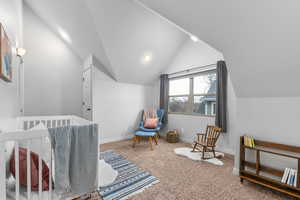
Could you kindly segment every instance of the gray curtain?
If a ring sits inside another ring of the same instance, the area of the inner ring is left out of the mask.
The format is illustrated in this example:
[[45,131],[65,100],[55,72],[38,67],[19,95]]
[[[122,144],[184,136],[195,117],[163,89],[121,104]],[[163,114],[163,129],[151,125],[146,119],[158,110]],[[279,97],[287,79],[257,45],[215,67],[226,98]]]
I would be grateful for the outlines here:
[[225,61],[218,61],[217,64],[217,91],[216,108],[216,112],[215,125],[222,129],[222,132],[226,132],[227,130],[227,76],[227,69]]
[[168,121],[168,103],[169,85],[169,79],[167,74],[162,74],[160,77],[160,109],[164,109],[165,113],[164,115],[163,122],[165,125]]

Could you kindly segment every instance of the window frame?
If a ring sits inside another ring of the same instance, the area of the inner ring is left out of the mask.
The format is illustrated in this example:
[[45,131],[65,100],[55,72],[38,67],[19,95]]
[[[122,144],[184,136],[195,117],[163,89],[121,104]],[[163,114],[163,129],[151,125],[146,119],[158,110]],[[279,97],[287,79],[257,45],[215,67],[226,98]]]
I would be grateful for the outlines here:
[[211,106],[212,111],[212,115],[215,116],[216,114],[216,102],[213,102]]
[[[216,73],[216,69],[211,69],[213,70],[208,70],[201,72],[196,73],[188,75],[181,76],[172,78],[169,79],[169,81],[187,78],[189,78],[189,94],[179,95],[168,95],[168,114],[187,115],[197,116],[208,117],[215,117],[215,115],[213,114],[203,114],[197,113],[193,111],[194,101],[194,97],[197,96],[216,96],[216,92],[215,94],[209,93],[205,94],[197,93],[194,94],[194,77],[196,77],[204,74],[208,74],[214,72]],[[170,98],[173,97],[188,97],[188,99],[187,112],[171,112],[170,109]],[[216,103],[212,103],[212,107]]]

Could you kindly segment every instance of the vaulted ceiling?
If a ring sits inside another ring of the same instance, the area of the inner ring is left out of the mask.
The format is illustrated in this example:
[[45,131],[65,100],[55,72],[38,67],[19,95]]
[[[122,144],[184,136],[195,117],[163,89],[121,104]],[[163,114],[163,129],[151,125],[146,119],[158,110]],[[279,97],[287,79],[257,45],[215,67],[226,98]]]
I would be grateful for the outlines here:
[[[176,53],[189,37],[183,30],[191,33],[218,50],[222,52],[227,63],[237,97],[289,97],[300,96],[299,82],[300,62],[298,58],[300,42],[300,0],[253,0],[249,1],[231,0],[222,1],[218,0],[191,0],[187,1],[177,0],[53,0],[26,0],[27,4],[57,33],[61,36],[70,36],[63,37],[73,51],[83,60],[90,54],[94,54],[113,78],[119,81],[132,83],[147,84],[152,82],[172,61]],[[181,30],[167,22],[156,14],[161,15],[179,26]],[[151,62],[145,64],[142,60],[146,54],[152,57]]]
[[[70,48],[83,60],[87,58],[92,52],[96,58],[100,60],[102,64],[106,67],[113,77],[115,76],[115,72],[111,65],[109,60],[107,56],[101,40],[98,35],[94,27],[93,21],[90,14],[88,9],[84,1],[78,0],[73,1],[71,0],[25,0],[26,3],[35,11],[37,15],[41,17],[46,24],[65,41]],[[23,27],[26,28],[26,23]]]
[[[26,0],[26,3],[50,26],[53,31],[57,33],[82,60],[86,59],[92,53],[107,70],[110,76],[119,81],[123,82],[143,84],[151,84],[159,75],[171,62],[176,53],[188,38],[188,35],[169,23],[165,20],[150,12],[133,1],[129,0],[30,0]],[[146,55],[151,57],[149,62],[143,62]]]
[[299,48],[300,44],[300,0],[235,0],[191,0],[187,1],[177,0],[140,0],[144,4],[185,29],[194,34],[223,53],[228,66],[237,97],[289,97],[300,96],[300,81],[299,77],[300,71],[300,52]]

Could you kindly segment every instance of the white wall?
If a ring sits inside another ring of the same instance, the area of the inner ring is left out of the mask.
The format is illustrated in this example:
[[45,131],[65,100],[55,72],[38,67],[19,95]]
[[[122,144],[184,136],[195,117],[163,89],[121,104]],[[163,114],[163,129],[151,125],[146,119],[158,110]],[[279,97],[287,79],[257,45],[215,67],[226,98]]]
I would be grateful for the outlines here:
[[99,124],[101,143],[103,143],[125,139],[133,136],[134,131],[138,128],[138,125],[141,119],[141,111],[145,108],[147,108],[152,105],[152,99],[153,89],[154,88],[140,85],[123,83],[117,82],[102,72],[97,68],[95,68],[93,87],[93,118],[95,122]]
[[[21,47],[23,43],[22,30],[22,0],[0,0],[0,23],[3,25],[13,47],[12,48]],[[5,82],[0,78],[0,129],[2,129],[6,124],[1,123],[2,119],[18,116],[19,114],[18,81],[18,77],[19,75],[18,71],[20,66],[19,64],[19,60],[16,56],[14,48],[13,56],[13,81],[10,83]]]
[[187,69],[189,68],[203,66],[216,63],[216,61],[221,60],[223,59],[223,55],[207,44],[201,41],[195,42],[191,41],[193,40],[188,39],[177,53],[177,54],[170,65],[166,70],[165,72],[168,73],[172,73]]
[[[223,60],[223,55],[205,43],[201,41],[196,43],[191,40],[187,40],[170,65],[166,70],[165,73],[169,74],[172,73],[195,67],[199,67],[216,63],[219,60]],[[215,117],[193,116],[187,115],[169,114],[168,130],[175,129],[179,130],[181,134],[181,138],[183,141],[191,143],[195,138],[196,133],[205,131],[207,125],[215,125]],[[229,76],[228,85],[228,132],[221,135],[219,140],[218,149],[219,150],[232,154],[236,153],[234,149],[235,149],[236,127],[235,128],[236,120],[236,98],[234,90]],[[157,82],[154,87],[157,94],[159,97],[159,83]],[[157,107],[159,104],[158,99],[155,103]]]
[[[86,0],[96,28],[102,41],[107,56],[116,75],[115,77],[118,81],[122,82],[138,84],[147,84],[152,83],[159,74],[169,63],[180,47],[188,37],[185,33],[178,29],[174,26],[140,6],[131,0]],[[152,60],[148,63],[143,62],[144,54],[148,52],[152,54]]]
[[25,26],[24,33],[24,42],[27,53],[25,59],[25,115],[49,115],[72,114],[81,115],[82,88],[81,85],[81,60],[77,57],[74,54],[58,36],[51,31],[32,11],[26,4],[24,7],[24,22]]
[[[75,0],[77,1],[67,0],[24,0],[37,14],[39,16],[46,22],[53,31],[53,32],[58,34],[60,38],[66,41],[71,49],[83,60],[87,58],[92,53],[106,68],[109,73],[114,76],[114,73],[109,60],[106,55],[104,47],[102,43],[102,38],[100,38],[96,30],[95,24],[90,12],[87,6],[87,1]],[[62,33],[68,36],[63,38]]]
[[[299,146],[299,127],[300,105],[300,97],[292,97],[290,98],[238,98],[237,106],[238,126],[238,130],[239,136],[245,134],[253,136],[258,139],[263,140],[280,143]],[[236,148],[236,152],[235,167],[238,168],[239,162],[238,158],[239,154],[238,148]],[[273,165],[278,167],[279,165]]]
[[300,91],[298,87],[300,83],[299,75],[300,73],[299,47],[300,41],[300,14],[299,10],[300,4],[300,0],[291,0],[287,1],[279,0],[256,0],[246,1],[228,0],[224,1],[214,0],[192,0],[188,1],[160,0],[140,0],[165,17],[192,33],[222,52],[230,69],[231,80],[232,80],[237,97],[300,97]]

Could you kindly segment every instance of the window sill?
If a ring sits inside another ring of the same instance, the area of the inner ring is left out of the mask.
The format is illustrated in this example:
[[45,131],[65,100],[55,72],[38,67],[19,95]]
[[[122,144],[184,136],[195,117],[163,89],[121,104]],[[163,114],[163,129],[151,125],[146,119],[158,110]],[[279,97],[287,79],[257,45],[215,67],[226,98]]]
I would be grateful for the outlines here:
[[172,112],[168,112],[169,115],[184,115],[189,116],[204,117],[211,118],[215,118],[215,115],[204,115],[193,113],[180,113]]

